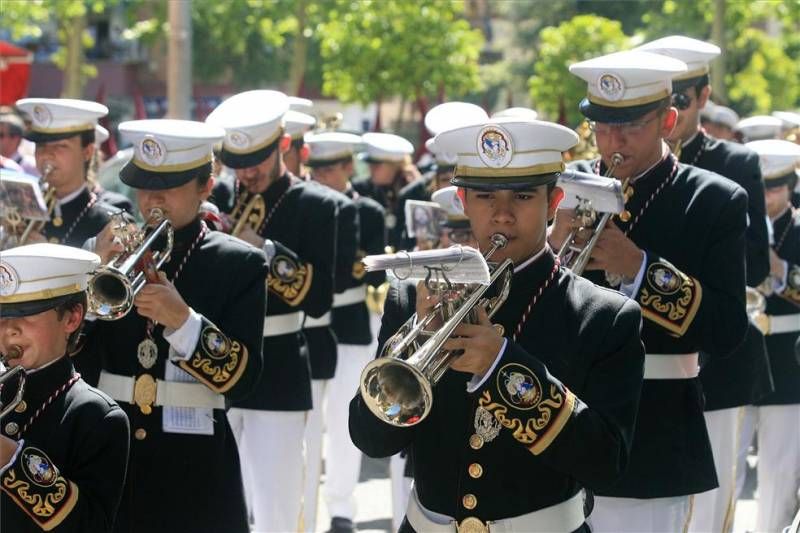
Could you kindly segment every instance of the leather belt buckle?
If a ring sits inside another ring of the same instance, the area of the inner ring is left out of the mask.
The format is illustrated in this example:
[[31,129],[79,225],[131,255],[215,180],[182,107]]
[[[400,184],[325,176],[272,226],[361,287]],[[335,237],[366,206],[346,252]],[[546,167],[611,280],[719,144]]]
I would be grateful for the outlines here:
[[456,527],[457,533],[490,533],[488,522],[486,523],[475,517],[468,517],[458,523]]
[[140,409],[143,415],[148,415],[152,413],[152,406],[155,402],[156,398],[157,384],[154,378],[148,374],[143,374],[136,378],[134,385],[133,401]]

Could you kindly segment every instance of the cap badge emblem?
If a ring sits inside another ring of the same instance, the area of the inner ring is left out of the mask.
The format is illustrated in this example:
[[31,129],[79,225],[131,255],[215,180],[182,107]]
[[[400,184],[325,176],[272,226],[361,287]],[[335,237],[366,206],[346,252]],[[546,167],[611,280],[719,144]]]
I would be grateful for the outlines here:
[[505,167],[510,163],[513,156],[513,147],[510,134],[503,128],[497,125],[490,125],[481,129],[478,135],[478,144],[477,149],[479,157],[484,164],[492,168],[501,168]]
[[49,126],[52,121],[52,116],[49,110],[46,106],[42,105],[37,105],[33,107],[32,116],[34,120],[38,126]]
[[246,149],[250,145],[250,141],[249,137],[245,134],[241,132],[237,131],[233,131],[228,134],[227,139],[230,144],[237,149]]
[[19,284],[19,278],[16,271],[14,269],[10,264],[3,262],[0,265],[0,296],[8,296],[12,295],[17,291]]
[[140,157],[148,164],[154,166],[159,166],[163,164],[166,158],[166,148],[161,141],[152,136],[146,136],[141,142],[139,146]]
[[616,102],[623,97],[625,90],[625,86],[622,80],[617,76],[613,74],[603,74],[598,79],[597,84],[597,88],[601,95],[608,100]]

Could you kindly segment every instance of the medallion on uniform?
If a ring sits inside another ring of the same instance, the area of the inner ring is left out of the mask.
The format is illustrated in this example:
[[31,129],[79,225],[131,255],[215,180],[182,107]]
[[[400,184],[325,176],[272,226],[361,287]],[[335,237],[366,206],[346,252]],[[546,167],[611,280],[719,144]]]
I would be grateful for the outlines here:
[[659,325],[676,336],[682,336],[691,324],[698,310],[702,297],[702,289],[695,279],[685,274],[664,260],[656,260],[648,266],[638,298],[644,317]]
[[289,305],[295,306],[303,301],[310,287],[313,274],[313,269],[312,265],[301,264],[293,258],[287,255],[277,254],[271,263],[267,283],[268,289],[277,295]]
[[48,531],[59,525],[74,508],[78,495],[77,486],[60,475],[59,470],[44,452],[34,447],[25,447],[2,476],[2,486],[5,491],[25,513],[29,515],[41,529]]

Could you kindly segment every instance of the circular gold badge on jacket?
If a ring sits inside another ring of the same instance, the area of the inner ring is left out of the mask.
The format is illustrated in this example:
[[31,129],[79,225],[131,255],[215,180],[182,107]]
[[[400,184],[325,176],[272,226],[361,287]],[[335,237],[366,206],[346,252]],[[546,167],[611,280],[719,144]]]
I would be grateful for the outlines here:
[[477,505],[477,497],[472,494],[465,494],[462,498],[462,504],[466,509],[470,510],[474,509]]
[[468,472],[471,478],[476,479],[480,478],[483,474],[483,466],[478,463],[471,463],[468,468]]
[[484,444],[484,439],[480,435],[474,434],[469,437],[469,444],[472,449],[477,450],[481,448]]

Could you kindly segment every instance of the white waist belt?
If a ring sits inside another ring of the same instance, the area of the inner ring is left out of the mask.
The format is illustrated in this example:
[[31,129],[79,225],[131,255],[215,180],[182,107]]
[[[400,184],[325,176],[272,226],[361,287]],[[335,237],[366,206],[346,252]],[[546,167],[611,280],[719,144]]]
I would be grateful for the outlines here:
[[[168,407],[182,407],[225,409],[225,396],[213,392],[205,386],[199,383],[173,382],[160,380],[156,380],[156,391],[154,405]],[[134,397],[135,378],[131,376],[123,376],[101,371],[98,388],[107,394],[115,400],[132,404]]]
[[318,318],[306,317],[305,321],[303,324],[303,329],[317,328],[320,327],[330,326],[331,322],[331,314],[332,313],[328,312]]
[[267,316],[264,321],[263,334],[264,337],[272,337],[299,332],[302,328],[304,313],[299,311],[293,313],[271,316]]
[[[464,530],[473,531],[480,531],[483,524],[483,531],[489,533],[511,533],[515,532],[538,533],[569,532],[576,530],[585,523],[584,510],[585,493],[581,491],[567,501],[520,516],[479,524],[476,519],[468,518],[461,522],[461,526]],[[418,532],[431,533],[454,533],[459,531],[459,526],[453,518],[447,523],[443,524],[435,522],[428,518],[426,511],[419,502],[416,491],[412,489],[409,501],[406,516],[411,526]],[[476,520],[477,527],[472,528],[473,524],[466,522]]]
[[333,300],[333,307],[335,308],[342,307],[366,301],[366,285],[363,285],[351,288],[339,293],[335,294]]
[[800,331],[800,314],[790,314],[788,315],[768,315],[768,328],[766,335],[786,333]]
[[644,377],[645,380],[671,379],[689,379],[697,377],[699,372],[698,352],[686,354],[646,354],[645,358]]

